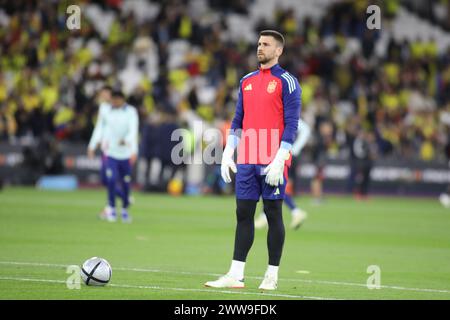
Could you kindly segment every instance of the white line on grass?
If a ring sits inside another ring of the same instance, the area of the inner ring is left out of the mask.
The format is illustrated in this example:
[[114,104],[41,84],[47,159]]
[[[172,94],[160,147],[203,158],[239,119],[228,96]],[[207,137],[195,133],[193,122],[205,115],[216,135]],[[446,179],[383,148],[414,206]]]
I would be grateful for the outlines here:
[[[115,267],[114,270],[123,271],[141,272],[162,273],[177,274],[201,276],[220,276],[223,274],[194,272],[174,271],[156,269],[138,268]],[[280,278],[279,281],[301,282],[305,283],[320,284],[335,285],[348,286],[367,287],[367,284],[356,283],[335,281],[321,280],[298,279],[288,278]],[[450,294],[450,290],[440,289],[418,288],[407,287],[399,286],[385,285],[381,285],[380,288],[397,290],[404,291],[429,292],[436,293],[441,293]],[[0,261],[0,264],[9,265],[26,265],[31,266],[54,267],[59,267],[64,268],[69,265],[63,264],[40,263],[30,262],[22,262],[4,261]],[[246,278],[259,280],[263,277],[251,276],[246,276]]]
[[[194,292],[216,293],[225,294],[246,295],[250,295],[262,297],[292,298],[295,299],[323,300],[340,300],[335,298],[329,298],[310,296],[293,295],[285,294],[260,293],[256,292],[240,291],[216,290],[208,289],[182,288],[151,286],[134,285],[118,284],[108,284],[108,286],[113,287],[121,288],[144,289],[154,290],[169,291]],[[66,284],[66,281],[49,279],[24,278],[10,277],[0,277],[0,281],[8,281],[31,282],[40,282],[62,284]]]

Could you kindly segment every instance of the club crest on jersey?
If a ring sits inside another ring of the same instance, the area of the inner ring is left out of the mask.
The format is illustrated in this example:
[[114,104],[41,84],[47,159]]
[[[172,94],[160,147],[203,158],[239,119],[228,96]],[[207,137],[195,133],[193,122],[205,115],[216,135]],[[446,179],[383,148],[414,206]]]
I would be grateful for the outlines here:
[[273,81],[270,81],[267,87],[267,92],[269,93],[273,93],[275,90],[277,85],[277,81],[275,80],[271,80]]

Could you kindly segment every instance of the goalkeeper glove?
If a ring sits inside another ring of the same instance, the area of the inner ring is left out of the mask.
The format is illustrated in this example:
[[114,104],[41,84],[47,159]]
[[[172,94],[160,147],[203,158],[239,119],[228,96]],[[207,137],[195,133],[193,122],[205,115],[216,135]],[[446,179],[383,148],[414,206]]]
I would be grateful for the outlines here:
[[237,168],[235,163],[233,159],[234,149],[233,147],[232,147],[227,143],[222,156],[221,169],[221,173],[222,179],[227,183],[231,183],[230,170],[237,174]]
[[285,161],[289,158],[290,154],[288,149],[283,148],[279,148],[278,152],[272,162],[265,168],[263,172],[266,176],[265,180],[269,185],[274,186],[278,186],[279,184],[283,184],[284,180],[283,178]]

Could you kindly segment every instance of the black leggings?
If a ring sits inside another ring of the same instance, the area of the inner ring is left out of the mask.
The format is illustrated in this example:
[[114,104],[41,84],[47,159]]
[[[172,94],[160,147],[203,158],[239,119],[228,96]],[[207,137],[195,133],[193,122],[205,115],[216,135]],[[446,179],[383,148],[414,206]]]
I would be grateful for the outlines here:
[[[237,221],[233,259],[239,261],[245,262],[249,251],[254,241],[254,218],[257,202],[253,200],[242,200],[236,199],[237,207],[236,211]],[[263,200],[264,210],[268,221],[269,227],[267,238],[267,243],[269,255],[269,265],[278,266],[280,262],[285,236],[285,232],[282,214],[282,200]]]

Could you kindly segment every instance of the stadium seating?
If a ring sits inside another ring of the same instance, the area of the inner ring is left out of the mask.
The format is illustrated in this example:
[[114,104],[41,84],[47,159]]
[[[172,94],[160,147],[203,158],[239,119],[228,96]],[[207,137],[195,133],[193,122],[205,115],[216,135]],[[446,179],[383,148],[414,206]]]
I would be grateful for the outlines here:
[[[333,141],[328,150],[330,158],[347,159],[350,151],[347,141],[348,125],[354,114],[361,128],[371,130],[376,134],[380,160],[410,158],[431,163],[445,163],[448,159],[446,152],[450,139],[447,117],[450,111],[450,67],[449,63],[450,33],[442,28],[442,13],[438,20],[420,16],[401,1],[393,0],[382,2],[382,29],[368,31],[365,24],[368,1],[303,0],[264,0],[220,2],[213,0],[198,0],[161,4],[153,0],[100,1],[85,1],[82,5],[82,26],[80,30],[68,31],[65,23],[69,1],[39,3],[22,1],[8,3],[0,12],[0,50],[2,54],[0,73],[0,142],[16,144],[50,133],[63,142],[84,144],[88,141],[95,119],[96,110],[95,93],[104,84],[122,87],[128,96],[137,103],[143,129],[149,117],[158,117],[159,113],[176,112],[179,125],[188,127],[181,114],[190,109],[210,125],[223,125],[233,112],[239,78],[257,67],[254,51],[257,34],[261,28],[275,28],[286,34],[287,44],[281,63],[299,79],[303,89],[303,116],[315,129],[324,118],[333,124]],[[305,150],[307,156],[317,144],[318,134],[316,130]],[[30,19],[29,28],[23,28],[23,19]]]

